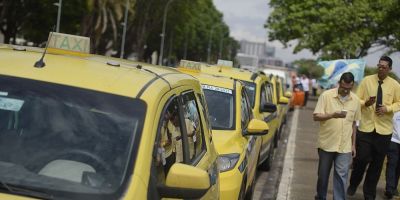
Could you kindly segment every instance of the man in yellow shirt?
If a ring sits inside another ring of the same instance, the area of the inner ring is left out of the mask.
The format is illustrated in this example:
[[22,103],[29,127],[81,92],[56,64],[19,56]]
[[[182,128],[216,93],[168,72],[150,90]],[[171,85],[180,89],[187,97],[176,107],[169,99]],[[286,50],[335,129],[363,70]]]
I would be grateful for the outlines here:
[[325,91],[319,98],[313,114],[314,121],[320,121],[320,128],[318,142],[318,150],[319,158],[318,175],[316,200],[326,200],[330,171],[333,164],[334,168],[333,189],[333,199],[338,200],[346,200],[346,190],[348,174],[352,158],[356,154],[355,147],[356,121],[361,119],[361,113],[360,100],[355,94],[351,92],[354,84],[354,77],[351,72],[343,73],[339,81],[339,87]]
[[382,56],[379,61],[378,65],[378,73],[365,77],[359,86],[357,94],[360,99],[362,117],[358,128],[356,145],[357,151],[357,155],[354,160],[353,168],[348,189],[347,194],[351,196],[355,193],[358,186],[361,182],[365,171],[368,166],[364,182],[363,193],[365,199],[375,199],[376,195],[376,188],[381,172],[385,156],[389,147],[393,126],[392,122],[393,112],[398,111],[400,107],[400,86],[398,82],[390,77],[388,75],[392,68],[392,61],[390,57],[386,56]]

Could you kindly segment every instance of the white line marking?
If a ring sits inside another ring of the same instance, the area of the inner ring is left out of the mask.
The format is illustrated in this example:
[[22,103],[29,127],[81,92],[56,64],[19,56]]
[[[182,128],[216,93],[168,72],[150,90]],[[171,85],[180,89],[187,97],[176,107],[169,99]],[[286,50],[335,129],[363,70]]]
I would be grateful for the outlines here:
[[291,185],[293,174],[293,165],[294,153],[296,144],[295,143],[296,139],[297,127],[298,123],[299,109],[295,109],[293,115],[290,131],[288,138],[288,142],[284,160],[283,169],[278,191],[277,200],[288,200],[292,199],[291,196]]

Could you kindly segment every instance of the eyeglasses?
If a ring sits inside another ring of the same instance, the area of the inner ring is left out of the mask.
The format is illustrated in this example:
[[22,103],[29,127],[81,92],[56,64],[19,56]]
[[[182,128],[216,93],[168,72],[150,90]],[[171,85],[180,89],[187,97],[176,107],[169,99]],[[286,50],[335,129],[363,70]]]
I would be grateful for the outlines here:
[[377,64],[377,67],[380,68],[385,68],[386,69],[390,67],[387,65]]

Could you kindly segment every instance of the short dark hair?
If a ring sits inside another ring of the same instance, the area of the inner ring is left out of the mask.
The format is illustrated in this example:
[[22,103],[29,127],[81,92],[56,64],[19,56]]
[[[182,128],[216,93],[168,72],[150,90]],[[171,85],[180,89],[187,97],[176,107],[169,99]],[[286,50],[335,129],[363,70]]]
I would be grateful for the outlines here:
[[383,60],[381,61],[387,61],[389,64],[390,70],[392,67],[392,59],[388,56],[384,56],[380,57],[379,61]]
[[350,72],[346,72],[342,74],[340,78],[339,83],[343,81],[346,83],[350,83],[354,82],[354,75]]

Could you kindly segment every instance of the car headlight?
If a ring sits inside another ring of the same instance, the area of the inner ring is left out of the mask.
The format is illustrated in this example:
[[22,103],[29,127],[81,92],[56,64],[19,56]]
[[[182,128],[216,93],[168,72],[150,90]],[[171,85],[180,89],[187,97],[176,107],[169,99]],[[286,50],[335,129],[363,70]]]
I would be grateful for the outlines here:
[[219,169],[220,172],[224,172],[230,170],[235,166],[238,161],[240,157],[240,154],[236,153],[232,153],[234,154],[229,154],[219,155],[218,159]]

